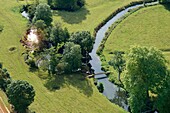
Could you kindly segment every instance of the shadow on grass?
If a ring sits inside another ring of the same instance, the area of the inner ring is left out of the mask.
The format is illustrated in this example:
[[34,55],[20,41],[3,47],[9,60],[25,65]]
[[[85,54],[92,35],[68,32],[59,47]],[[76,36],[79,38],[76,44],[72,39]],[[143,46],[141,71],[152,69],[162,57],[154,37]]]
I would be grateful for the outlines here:
[[90,14],[89,10],[85,9],[87,8],[82,8],[79,10],[74,12],[60,11],[54,12],[54,15],[61,16],[61,17],[64,21],[65,22],[69,24],[76,24],[80,23],[87,18],[85,17]]
[[163,3],[162,5],[164,6],[166,10],[170,11],[170,3]]
[[79,92],[84,94],[85,95],[89,97],[90,96],[93,94],[92,83],[88,80],[86,79],[84,75],[75,73],[74,74],[64,75],[57,75],[56,77],[52,76],[51,76],[47,79],[45,84],[44,85],[48,90],[53,91],[58,90],[62,87],[66,86],[70,87],[68,86],[72,86],[79,90]]

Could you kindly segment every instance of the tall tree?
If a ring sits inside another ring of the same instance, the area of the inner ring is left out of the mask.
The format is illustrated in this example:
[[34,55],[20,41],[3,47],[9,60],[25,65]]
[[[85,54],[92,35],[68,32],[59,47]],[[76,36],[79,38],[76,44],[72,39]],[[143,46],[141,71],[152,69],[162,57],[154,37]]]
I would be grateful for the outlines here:
[[81,47],[82,52],[83,56],[86,56],[86,54],[91,52],[93,48],[94,39],[91,35],[89,31],[80,31],[76,32],[72,34],[71,33],[70,41],[76,43],[74,44],[79,44]]
[[118,80],[121,81],[120,76],[123,71],[125,67],[125,58],[124,60],[122,53],[123,55],[123,53],[119,51],[115,51],[114,53],[114,57],[109,61],[109,65],[113,66],[113,67],[118,73]]
[[64,29],[60,26],[62,25],[58,23],[57,22],[53,28],[52,28],[49,40],[53,43],[54,46],[57,46],[59,43],[66,42],[70,36],[67,29],[66,28]]
[[63,56],[63,61],[66,65],[66,71],[65,69],[66,73],[69,73],[73,71],[78,69],[79,67],[80,69],[81,64],[81,60],[82,56],[81,53],[81,49],[79,45],[73,43],[73,42],[70,42],[66,43]]
[[158,50],[154,48],[151,48],[143,47],[136,46],[131,48],[129,54],[127,55],[127,59],[126,68],[127,72],[125,78],[125,87],[129,93],[130,97],[129,100],[129,104],[133,113],[138,113],[142,112],[146,110],[150,110],[152,109],[150,103],[149,91],[154,92],[155,92],[155,87],[159,87],[159,85],[161,82],[165,77],[167,73],[167,68],[166,63],[167,63],[162,53]]
[[31,86],[28,82],[24,81],[18,80],[13,82],[9,85],[8,85],[6,93],[9,100],[8,100],[10,104],[12,104],[13,105],[15,110],[19,113],[26,113],[26,110],[30,104],[34,101],[35,92],[32,85]]
[[36,8],[36,10],[35,15],[33,19],[33,23],[34,23],[38,20],[43,20],[47,26],[50,26],[52,21],[52,13],[49,5],[45,4],[41,4],[43,3],[39,4]]

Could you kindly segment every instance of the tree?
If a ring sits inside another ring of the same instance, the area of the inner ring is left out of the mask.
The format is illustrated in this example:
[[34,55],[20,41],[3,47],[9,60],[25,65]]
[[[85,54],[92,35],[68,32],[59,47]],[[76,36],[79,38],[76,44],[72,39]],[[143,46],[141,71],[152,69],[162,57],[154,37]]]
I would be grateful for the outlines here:
[[61,24],[57,23],[58,24],[54,24],[56,25],[52,28],[49,40],[51,41],[54,46],[57,46],[59,43],[66,42],[70,36],[69,35],[68,31],[65,27],[65,29],[62,29]]
[[73,71],[78,69],[79,67],[80,69],[81,64],[81,60],[82,56],[81,53],[81,49],[79,45],[75,44],[72,42],[67,42],[65,45],[65,47],[63,55],[63,61],[66,67],[65,70],[66,73],[69,73]]
[[32,85],[31,86],[28,82],[24,81],[18,80],[16,81],[15,81],[8,85],[6,93],[9,100],[8,100],[10,104],[12,104],[13,105],[15,110],[19,113],[25,113],[27,108],[28,108],[28,107],[34,100],[35,92]]
[[109,61],[109,65],[113,66],[113,67],[118,73],[118,80],[121,81],[120,78],[120,76],[123,71],[125,67],[125,60],[123,58],[123,54],[122,56],[123,53],[119,51],[115,51],[114,53],[114,57]]
[[36,28],[39,29],[44,30],[46,26],[45,22],[42,20],[37,20],[35,23]]
[[29,13],[28,17],[29,15],[29,19],[31,22],[34,17],[35,11],[36,13],[36,8],[38,4],[31,4],[30,6],[29,4],[27,11],[28,9],[28,15]]
[[50,6],[54,9],[58,9],[62,10],[73,11],[80,9],[81,7],[85,5],[85,1],[83,0],[49,0],[47,1]]
[[47,26],[50,26],[52,21],[52,13],[49,5],[45,4],[41,4],[43,3],[39,4],[36,8],[36,10],[35,15],[33,19],[33,23],[34,23],[38,20],[43,20]]
[[104,89],[104,87],[102,83],[99,83],[99,85],[97,87],[100,93],[103,93]]
[[56,74],[56,69],[59,62],[59,57],[58,59],[57,55],[52,55],[54,56],[51,56],[49,64],[49,71],[48,69],[49,73],[50,74]]
[[1,62],[0,65],[0,88],[4,91],[6,91],[7,85],[11,83],[11,80],[10,75],[7,70],[8,69],[3,68],[3,66]]
[[86,54],[91,52],[93,48],[94,39],[91,35],[89,31],[80,31],[76,32],[72,34],[71,33],[70,41],[76,43],[74,44],[79,44],[81,47],[82,52],[83,56],[86,56]]
[[162,53],[158,50],[154,48],[150,48],[144,47],[135,46],[130,49],[130,51],[127,56],[126,70],[127,72],[125,78],[125,87],[126,89],[129,93],[130,98],[129,99],[129,104],[133,113],[139,113],[147,110],[151,110],[152,109],[152,105],[150,103],[149,91],[151,92],[158,93],[155,91],[155,87],[159,87],[159,85],[165,77],[167,74],[167,68],[166,63],[167,63]]
[[162,81],[162,86],[161,84],[159,88],[158,89],[158,93],[159,91],[155,104],[155,108],[161,113],[169,113],[170,109],[169,107],[170,105],[170,97],[169,99],[170,93],[170,76],[168,75],[164,81],[163,83]]

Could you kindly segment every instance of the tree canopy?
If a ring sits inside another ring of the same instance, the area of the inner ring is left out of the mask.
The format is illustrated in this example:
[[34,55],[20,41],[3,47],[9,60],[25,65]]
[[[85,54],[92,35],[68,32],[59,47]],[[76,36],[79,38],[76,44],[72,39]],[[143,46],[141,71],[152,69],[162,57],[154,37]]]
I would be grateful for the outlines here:
[[24,81],[18,80],[17,81],[13,81],[12,83],[8,85],[6,93],[8,98],[9,103],[13,105],[15,110],[19,113],[25,113],[27,108],[28,108],[28,107],[34,100],[35,92],[32,85],[31,86],[28,82]]
[[65,47],[63,55],[63,62],[64,62],[66,66],[65,71],[67,73],[69,73],[73,71],[78,69],[79,68],[80,68],[81,64],[81,60],[82,56],[81,53],[81,49],[79,45],[75,44],[72,42],[67,42],[65,46]]
[[125,78],[125,87],[129,93],[130,97],[129,100],[129,104],[133,113],[137,113],[152,109],[150,105],[149,91],[156,93],[158,92],[154,89],[157,87],[159,87],[160,84],[167,74],[167,68],[166,63],[167,63],[162,53],[158,50],[154,48],[150,48],[144,47],[135,46],[130,49],[130,51],[127,56],[126,70],[127,72]]
[[70,41],[76,43],[74,44],[79,44],[81,47],[82,52],[83,56],[85,56],[87,52],[91,52],[93,48],[94,39],[91,35],[89,31],[80,31],[76,32],[72,34],[71,33]]
[[47,2],[53,9],[57,9],[70,11],[74,11],[81,8],[81,7],[85,5],[85,0],[47,0]]
[[36,8],[35,14],[33,19],[33,23],[34,23],[38,20],[43,20],[47,26],[50,26],[53,19],[52,18],[52,13],[49,5],[45,4],[41,4],[43,3],[39,4]]
[[52,28],[49,40],[51,41],[54,46],[57,46],[59,43],[66,42],[70,36],[67,29],[65,28],[63,29],[59,23],[56,23],[54,27]]
[[115,51],[114,54],[113,58],[109,61],[109,65],[113,66],[113,67],[118,73],[118,79],[120,82],[120,75],[124,69],[125,67],[125,59],[123,57],[122,52],[118,51]]

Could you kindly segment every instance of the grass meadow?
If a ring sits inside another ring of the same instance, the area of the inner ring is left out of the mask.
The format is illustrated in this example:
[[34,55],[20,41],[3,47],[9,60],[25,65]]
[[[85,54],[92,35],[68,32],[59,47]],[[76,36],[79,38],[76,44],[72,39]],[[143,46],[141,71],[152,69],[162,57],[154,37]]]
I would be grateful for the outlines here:
[[[170,5],[155,5],[157,6],[152,6],[140,9],[140,10],[134,13],[121,22],[112,32],[105,44],[105,47],[103,51],[103,55],[105,56],[106,61],[103,62],[103,64],[107,64],[108,61],[112,58],[112,54],[108,54],[111,52],[114,52],[115,50],[127,52],[131,46],[136,45],[151,47],[155,47],[162,50],[168,50],[165,52],[163,52],[167,60],[170,61],[170,44],[169,46],[170,41],[170,37],[169,33],[170,27]],[[117,73],[113,70],[112,66],[108,68],[113,72],[110,76],[117,80]],[[168,64],[168,67],[170,67],[170,64]]]

